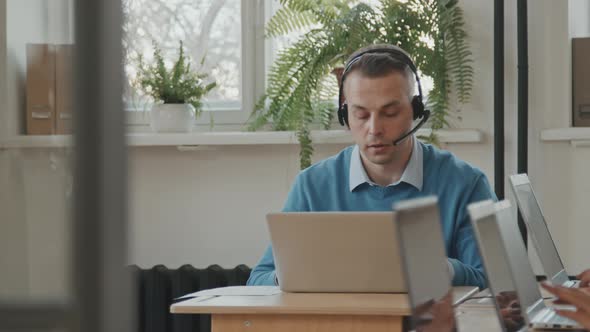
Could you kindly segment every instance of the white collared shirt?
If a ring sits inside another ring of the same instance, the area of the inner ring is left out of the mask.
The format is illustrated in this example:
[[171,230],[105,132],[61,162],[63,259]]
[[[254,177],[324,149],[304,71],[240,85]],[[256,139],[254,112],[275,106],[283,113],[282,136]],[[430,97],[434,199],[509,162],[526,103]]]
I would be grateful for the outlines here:
[[[413,147],[410,159],[399,181],[390,184],[387,186],[395,186],[402,182],[408,183],[421,191],[423,186],[423,151],[422,146],[415,136],[413,136]],[[374,182],[370,180],[362,163],[359,148],[357,144],[352,151],[350,163],[349,182],[349,188],[351,192],[360,185],[364,183],[368,183],[373,186],[378,186]]]

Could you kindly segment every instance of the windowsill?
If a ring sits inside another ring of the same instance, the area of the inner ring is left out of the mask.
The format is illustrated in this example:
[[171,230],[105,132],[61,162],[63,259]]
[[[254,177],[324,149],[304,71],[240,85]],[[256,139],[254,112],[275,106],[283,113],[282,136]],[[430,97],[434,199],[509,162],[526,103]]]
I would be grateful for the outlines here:
[[540,135],[541,141],[548,142],[569,142],[572,146],[577,147],[581,147],[583,146],[590,147],[590,127],[569,127],[567,128],[555,128],[542,130]]
[[[133,147],[175,146],[179,148],[183,147],[187,148],[199,146],[242,145],[265,145],[288,144],[298,144],[296,133],[292,131],[271,131],[249,132],[230,131],[226,132],[205,132],[181,133],[131,133],[126,135],[128,146]],[[35,136],[31,135],[23,135],[0,140],[0,149],[43,148],[59,148],[72,146],[72,135]],[[482,131],[475,129],[448,129],[438,131],[437,135],[441,143],[481,143],[483,139]],[[352,139],[348,130],[321,130],[312,132],[312,139],[315,144],[352,144]],[[430,129],[420,129],[417,135],[430,135]]]

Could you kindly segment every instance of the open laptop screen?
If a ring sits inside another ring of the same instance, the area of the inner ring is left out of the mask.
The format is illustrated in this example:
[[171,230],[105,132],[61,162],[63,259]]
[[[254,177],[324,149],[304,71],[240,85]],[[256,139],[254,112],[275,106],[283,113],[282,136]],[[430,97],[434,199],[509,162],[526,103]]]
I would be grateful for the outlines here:
[[455,331],[455,326],[451,281],[447,263],[438,207],[436,198],[431,197],[407,201],[395,205],[397,216],[396,224],[401,255],[405,273],[405,279],[413,315],[412,320],[416,331],[429,331],[433,329],[437,331]]
[[[531,236],[546,274],[549,279],[552,279],[561,272],[564,268],[549,231],[541,209],[536,199],[530,182],[513,185],[515,195],[518,202],[518,206],[521,213],[531,232]],[[567,277],[563,280],[551,280],[554,282],[562,283],[566,281]]]
[[533,271],[528,256],[527,252],[516,222],[516,218],[511,218],[511,213],[508,207],[497,212],[497,224],[506,250],[508,263],[509,263],[515,285],[522,308],[528,312],[530,317],[534,316],[535,311],[544,307],[543,298],[541,294]]
[[510,332],[522,329],[526,324],[516,292],[516,287],[512,277],[510,267],[508,263],[507,252],[502,240],[491,201],[490,200],[489,207],[490,213],[473,220],[474,229],[477,237],[479,247],[483,260],[486,273],[488,277],[488,281],[491,292],[495,298],[496,309],[504,331]]
[[398,250],[397,238],[392,221],[396,214],[390,212],[335,212],[303,212],[269,213],[267,219],[279,286],[285,292],[356,293],[377,293],[406,292]]

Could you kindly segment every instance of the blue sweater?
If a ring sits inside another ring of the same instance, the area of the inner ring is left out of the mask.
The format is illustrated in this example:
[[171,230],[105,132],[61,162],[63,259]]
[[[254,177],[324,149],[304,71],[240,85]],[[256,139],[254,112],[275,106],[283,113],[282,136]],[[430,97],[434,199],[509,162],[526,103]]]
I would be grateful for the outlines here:
[[[367,182],[351,192],[349,188],[349,172],[352,147],[346,148],[336,155],[311,166],[301,172],[296,178],[285,204],[283,211],[287,212],[302,211],[390,211],[394,202],[431,195],[437,195],[439,201],[443,234],[446,246],[446,253],[454,269],[453,286],[472,285],[486,288],[486,279],[467,211],[467,204],[488,199],[497,200],[484,174],[478,169],[460,160],[450,153],[419,142],[423,149],[423,186],[421,191],[411,185],[403,182],[398,185],[389,187],[371,186]],[[247,284],[252,285],[275,285],[275,263],[270,245],[257,265],[253,270]]]

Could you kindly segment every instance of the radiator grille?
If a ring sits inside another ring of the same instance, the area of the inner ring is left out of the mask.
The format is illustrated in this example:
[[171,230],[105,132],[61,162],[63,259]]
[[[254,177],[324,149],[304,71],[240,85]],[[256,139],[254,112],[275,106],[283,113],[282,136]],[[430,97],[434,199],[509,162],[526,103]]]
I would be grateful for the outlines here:
[[137,296],[136,300],[137,306],[137,332],[209,332],[211,328],[210,315],[173,315],[169,313],[169,307],[174,301],[173,299],[189,293],[212,288],[239,285],[245,285],[251,271],[246,265],[239,265],[232,269],[224,269],[218,265],[213,265],[203,269],[198,269],[190,265],[184,265],[177,269],[170,269],[162,265],[157,265],[149,269],[142,269],[135,265],[129,266],[136,286]]

